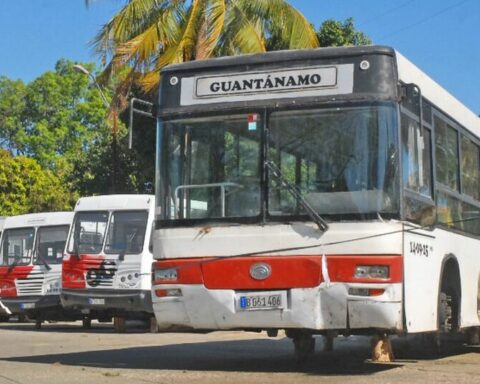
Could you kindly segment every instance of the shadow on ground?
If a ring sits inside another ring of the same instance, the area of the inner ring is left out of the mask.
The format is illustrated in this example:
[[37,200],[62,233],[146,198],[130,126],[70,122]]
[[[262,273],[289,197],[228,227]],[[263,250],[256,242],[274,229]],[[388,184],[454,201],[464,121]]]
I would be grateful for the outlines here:
[[301,364],[296,363],[293,357],[293,348],[288,338],[271,340],[245,340],[190,343],[174,345],[139,347],[71,353],[65,353],[31,356],[4,358],[4,361],[52,364],[117,369],[183,370],[191,371],[265,372],[303,372],[312,374],[333,375],[366,375],[395,368],[403,365],[398,363],[386,364],[375,364],[368,361],[370,351],[367,339],[350,343],[340,342],[336,351],[330,352],[321,352],[322,342],[318,342],[317,352],[307,361]]
[[[322,338],[318,336],[316,352],[308,361],[301,364],[296,363],[293,357],[293,348],[290,339],[260,339],[198,342],[159,346],[136,347],[105,350],[95,350],[84,352],[45,354],[41,355],[12,357],[0,359],[4,361],[89,367],[116,369],[177,370],[188,371],[208,371],[276,373],[297,372],[326,375],[369,375],[403,366],[406,363],[414,363],[420,360],[427,360],[473,352],[480,353],[480,348],[464,346],[460,341],[445,343],[441,354],[433,353],[426,348],[422,340],[401,338],[394,339],[394,348],[397,359],[396,363],[381,364],[370,362],[370,338],[353,336],[348,338],[340,337],[335,340],[335,350],[331,352],[324,352]],[[112,332],[107,328],[97,328],[95,332]],[[63,329],[67,332],[75,332],[74,326]],[[17,329],[29,326],[31,324],[19,324]],[[175,334],[170,337],[174,340]]]

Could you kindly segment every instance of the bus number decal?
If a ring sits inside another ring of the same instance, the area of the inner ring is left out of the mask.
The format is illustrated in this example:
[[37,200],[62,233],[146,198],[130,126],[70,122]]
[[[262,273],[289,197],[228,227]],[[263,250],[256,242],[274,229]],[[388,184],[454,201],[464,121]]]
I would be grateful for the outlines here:
[[433,250],[433,248],[426,244],[419,243],[414,241],[410,241],[410,253],[415,255],[429,257],[429,252]]

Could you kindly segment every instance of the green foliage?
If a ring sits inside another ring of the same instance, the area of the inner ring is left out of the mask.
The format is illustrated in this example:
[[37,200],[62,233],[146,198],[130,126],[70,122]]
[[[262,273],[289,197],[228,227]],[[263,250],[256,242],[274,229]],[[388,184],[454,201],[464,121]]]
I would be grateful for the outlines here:
[[[98,90],[89,77],[74,71],[72,61],[58,60],[54,71],[47,71],[29,84],[0,77],[0,147],[3,161],[2,208],[4,214],[14,214],[28,212],[38,209],[62,209],[69,206],[72,196],[126,192],[144,192],[144,183],[154,181],[155,125],[152,119],[135,119],[136,124],[134,140],[136,144],[133,151],[127,149],[127,131],[124,122],[128,117],[126,113],[120,116],[116,137],[117,141],[116,169],[114,171],[112,120]],[[29,178],[33,178],[32,173],[39,177],[31,188],[26,188],[22,166],[28,170]],[[92,64],[83,64],[93,74],[95,69]],[[104,91],[109,98],[111,92],[108,87]],[[47,188],[46,183],[52,183],[53,189]],[[112,187],[115,172],[115,188]]]
[[321,47],[355,46],[372,44],[371,39],[367,37],[364,33],[356,30],[354,25],[353,18],[348,18],[343,23],[339,21],[331,19],[324,21],[317,32],[318,39]]
[[26,85],[20,80],[14,81],[2,76],[0,79],[0,147],[8,150],[11,152],[18,152],[23,150],[23,141],[18,135],[22,136],[22,115],[25,108]]
[[52,171],[43,169],[36,160],[22,156],[13,157],[8,151],[0,149],[0,216],[6,215],[7,216],[35,212],[64,210],[71,209],[75,201],[78,196],[70,191],[60,178],[55,175]]
[[[363,33],[355,29],[353,18],[348,18],[343,22],[331,19],[324,21],[319,28],[317,32],[317,36],[320,47],[355,46],[372,44],[372,40]],[[266,46],[269,51],[274,50],[280,50],[289,49],[289,48],[284,39],[280,38],[283,31],[280,27],[272,30],[272,32],[267,41]]]
[[[102,100],[99,90],[93,85],[89,77],[73,70],[73,62],[66,60],[58,60],[54,71],[48,71],[26,85],[19,81],[13,81],[4,77],[0,78],[0,146],[15,156],[27,156],[37,162],[43,169],[52,171],[66,185],[73,191],[87,195],[110,191],[112,169],[111,153],[112,131],[111,123],[107,117],[108,111]],[[123,136],[127,133],[124,124],[119,124],[118,138]],[[94,65],[84,64],[89,71],[94,72]],[[104,91],[109,95],[109,89]]]
[[[23,154],[33,157],[43,166],[55,170],[62,166],[66,166],[69,172],[76,160],[89,150],[90,146],[110,131],[106,118],[107,112],[97,89],[90,87],[90,78],[73,70],[73,62],[61,60],[57,64],[54,72],[46,72],[27,86],[25,106],[22,117],[23,123]],[[88,66],[89,70],[93,69],[92,65]]]

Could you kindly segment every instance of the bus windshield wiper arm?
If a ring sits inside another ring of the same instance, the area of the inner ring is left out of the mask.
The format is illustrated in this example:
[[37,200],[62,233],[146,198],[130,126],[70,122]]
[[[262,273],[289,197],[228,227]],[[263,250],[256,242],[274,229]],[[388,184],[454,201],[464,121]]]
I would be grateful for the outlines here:
[[18,257],[15,257],[12,263],[13,264],[10,264],[8,268],[8,272],[10,272],[18,265],[19,259]]
[[39,259],[49,272],[51,269],[51,267],[44,257],[40,255],[38,255],[38,257]]
[[282,173],[279,167],[273,161],[267,160],[265,164],[271,172],[282,184],[293,197],[298,201],[299,201],[309,216],[317,225],[322,232],[326,232],[329,227],[327,223],[318,213],[308,202],[301,194],[297,187],[289,182],[286,178]]

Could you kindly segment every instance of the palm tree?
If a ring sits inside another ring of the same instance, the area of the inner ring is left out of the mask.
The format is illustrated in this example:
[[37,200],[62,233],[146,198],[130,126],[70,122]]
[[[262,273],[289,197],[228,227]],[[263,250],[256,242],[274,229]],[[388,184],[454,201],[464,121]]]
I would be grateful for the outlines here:
[[[310,48],[318,46],[318,40],[314,28],[299,11],[289,4],[287,0],[129,0],[122,9],[106,24],[100,30],[93,43],[96,51],[101,57],[105,68],[101,78],[106,80],[113,76],[121,80],[116,91],[117,97],[127,94],[132,84],[136,83],[148,92],[156,89],[160,79],[159,71],[169,64],[220,56],[267,51],[266,42],[271,35],[281,39],[282,45],[290,49],[301,48]],[[120,107],[126,100],[121,97],[116,101]],[[86,0],[87,5],[94,0]]]

